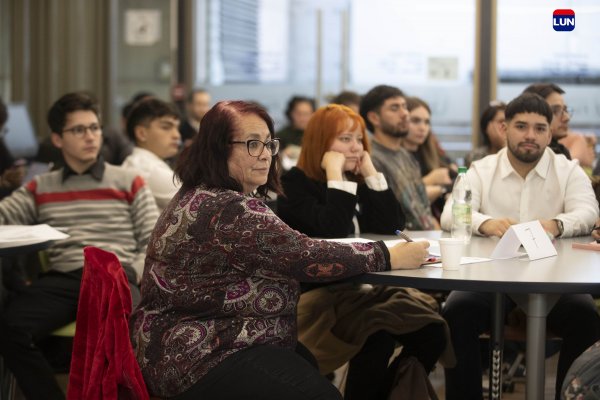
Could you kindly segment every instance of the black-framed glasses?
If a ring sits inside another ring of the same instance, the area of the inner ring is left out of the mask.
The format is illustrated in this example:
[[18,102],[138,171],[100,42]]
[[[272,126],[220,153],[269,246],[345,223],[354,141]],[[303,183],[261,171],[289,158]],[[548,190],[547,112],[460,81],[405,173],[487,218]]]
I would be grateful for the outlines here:
[[72,133],[76,137],[80,138],[84,137],[88,129],[92,135],[96,136],[102,133],[102,126],[95,123],[88,126],[82,125],[77,125],[73,127],[63,130],[63,133],[68,132]]
[[263,142],[257,139],[252,139],[245,141],[230,141],[229,144],[246,144],[249,156],[258,157],[264,152],[265,147],[271,152],[271,156],[275,156],[279,152],[280,143],[279,139],[273,139],[266,142]]
[[564,114],[565,113],[569,114],[569,116],[573,116],[574,112],[573,108],[571,108],[566,106],[554,105],[556,106],[551,106],[552,114],[558,118],[561,118]]

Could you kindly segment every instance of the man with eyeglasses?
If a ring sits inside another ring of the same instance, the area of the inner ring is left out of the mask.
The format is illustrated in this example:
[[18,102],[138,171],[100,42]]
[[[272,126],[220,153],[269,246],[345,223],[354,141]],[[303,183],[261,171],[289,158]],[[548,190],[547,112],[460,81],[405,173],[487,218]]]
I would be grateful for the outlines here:
[[140,298],[136,285],[142,274],[146,246],[158,215],[156,204],[143,180],[136,171],[105,163],[99,153],[102,140],[102,129],[98,105],[95,99],[84,93],[70,93],[63,96],[53,104],[48,113],[52,143],[61,150],[65,163],[64,168],[39,175],[0,202],[0,224],[30,225],[47,224],[63,229],[71,237],[55,242],[47,251],[50,263],[49,270],[10,300],[3,314],[7,325],[0,330],[0,354],[13,373],[27,399],[64,399],[64,395],[54,378],[53,370],[37,346],[38,342],[55,330],[75,320],[83,267],[83,247],[92,245],[113,252],[118,256],[128,277],[134,302]]
[[[133,143],[119,131],[108,127],[102,127],[102,139],[99,154],[103,157],[104,161],[114,165],[122,165],[124,159],[133,151]],[[53,170],[65,167],[65,162],[61,150],[55,146],[51,136],[46,136],[41,142],[35,160],[37,162],[49,164]]]
[[135,145],[132,154],[125,159],[123,166],[137,170],[147,183],[160,210],[164,209],[168,203],[180,188],[180,183],[174,179],[173,169],[164,161],[175,156],[178,152],[181,144],[180,125],[180,115],[176,108],[171,104],[155,98],[149,98],[136,103],[128,115],[126,127],[128,137]]
[[552,134],[552,140],[548,146],[556,153],[565,155],[567,159],[571,160],[571,154],[567,147],[560,143],[559,140],[564,138],[568,135],[570,117],[573,115],[573,110],[567,107],[563,95],[565,91],[557,85],[552,83],[534,83],[527,87],[523,93],[534,93],[544,98],[551,108],[553,117],[550,126],[550,130]]

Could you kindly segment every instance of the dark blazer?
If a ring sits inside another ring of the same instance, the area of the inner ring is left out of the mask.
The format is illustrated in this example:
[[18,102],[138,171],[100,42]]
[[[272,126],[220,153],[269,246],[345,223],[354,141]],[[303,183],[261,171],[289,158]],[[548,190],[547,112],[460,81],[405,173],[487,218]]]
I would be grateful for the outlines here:
[[361,232],[385,234],[393,234],[398,229],[404,229],[405,223],[405,217],[391,189],[383,191],[370,190],[366,184],[358,184],[357,196],[341,190],[327,188],[327,183],[314,180],[307,177],[303,171],[295,167],[282,176],[284,195],[278,196],[277,203],[277,212],[281,219],[291,227],[309,236],[320,237],[346,237],[354,232],[353,218],[356,214]]
[[552,138],[550,144],[547,146],[549,147],[557,154],[563,154],[568,160],[572,160],[570,152],[567,147],[560,143],[556,138]]
[[186,140],[191,140],[197,133],[197,132],[186,119],[183,119],[180,124],[179,130],[180,132],[182,142]]

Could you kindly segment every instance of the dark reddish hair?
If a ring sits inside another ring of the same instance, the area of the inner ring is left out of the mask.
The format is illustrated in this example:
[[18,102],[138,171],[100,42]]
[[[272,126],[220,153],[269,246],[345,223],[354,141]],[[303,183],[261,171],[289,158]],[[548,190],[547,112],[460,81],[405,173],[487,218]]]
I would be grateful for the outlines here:
[[[239,126],[238,122],[244,115],[255,115],[265,121],[270,133],[270,137],[274,139],[274,125],[272,119],[264,109],[254,103],[242,101],[221,101],[216,104],[207,112],[202,121],[199,132],[194,138],[191,145],[184,150],[177,162],[175,172],[182,184],[183,188],[189,189],[202,185],[212,188],[228,189],[243,192],[242,183],[229,176],[228,161],[232,151],[230,142]],[[256,192],[258,196],[267,198],[268,190],[278,194],[282,193],[279,178],[279,155],[275,155],[271,164],[266,184],[258,187]]]
[[300,169],[310,178],[318,181],[327,182],[326,174],[320,165],[324,154],[328,151],[336,137],[343,132],[347,125],[348,120],[352,121],[352,129],[359,127],[364,136],[362,142],[365,151],[370,152],[370,144],[367,135],[364,121],[360,115],[356,114],[353,110],[346,106],[337,104],[331,104],[320,108],[314,113],[308,123],[303,135],[302,147],[297,166]]

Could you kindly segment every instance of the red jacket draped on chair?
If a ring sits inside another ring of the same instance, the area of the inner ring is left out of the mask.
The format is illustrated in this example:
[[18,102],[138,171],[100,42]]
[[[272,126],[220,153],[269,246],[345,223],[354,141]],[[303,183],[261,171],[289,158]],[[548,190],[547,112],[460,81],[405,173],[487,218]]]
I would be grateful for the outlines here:
[[85,262],[78,307],[67,399],[72,400],[97,400],[118,399],[147,400],[149,396],[147,391],[129,339],[128,321],[132,306],[131,295],[126,276],[117,257],[112,253],[93,247],[85,247],[84,252]]

